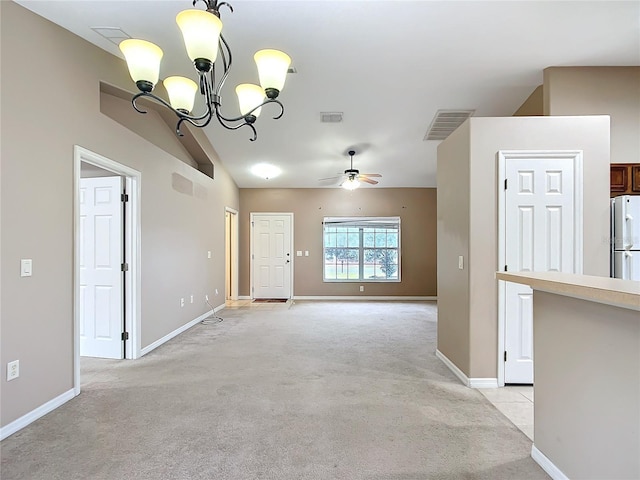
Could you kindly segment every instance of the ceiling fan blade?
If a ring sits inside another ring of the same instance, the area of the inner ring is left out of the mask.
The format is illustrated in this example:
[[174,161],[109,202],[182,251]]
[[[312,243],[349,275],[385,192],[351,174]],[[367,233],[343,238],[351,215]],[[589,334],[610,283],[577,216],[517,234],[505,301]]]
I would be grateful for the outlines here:
[[382,175],[381,174],[373,173],[374,174],[366,173],[361,173],[360,176],[373,177],[382,177]]
[[339,175],[337,176],[322,178],[318,179],[318,181],[334,180],[338,180],[338,179],[342,178],[343,175]]
[[365,177],[360,176],[359,175],[358,180],[372,185],[378,184],[378,181],[373,180]]

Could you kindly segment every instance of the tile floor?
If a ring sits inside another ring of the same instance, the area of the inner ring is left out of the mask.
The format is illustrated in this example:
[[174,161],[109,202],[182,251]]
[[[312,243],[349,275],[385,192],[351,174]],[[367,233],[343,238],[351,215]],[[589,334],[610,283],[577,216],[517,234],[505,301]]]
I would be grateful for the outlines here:
[[533,441],[534,425],[534,395],[533,386],[508,386],[503,388],[478,389],[496,408],[519,428],[526,435]]

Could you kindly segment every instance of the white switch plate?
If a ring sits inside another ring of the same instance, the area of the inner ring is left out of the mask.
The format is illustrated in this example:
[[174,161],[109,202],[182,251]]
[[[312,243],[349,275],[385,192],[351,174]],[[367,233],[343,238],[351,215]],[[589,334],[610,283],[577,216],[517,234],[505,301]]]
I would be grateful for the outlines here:
[[27,277],[32,276],[32,259],[21,259],[21,277]]
[[309,255],[309,251],[305,251],[305,256],[308,257]]
[[458,257],[458,267],[460,270],[464,269],[464,258],[462,255]]
[[7,381],[10,381],[15,379],[19,377],[19,360],[14,360],[16,361],[9,362],[7,365]]
[[296,256],[301,257],[303,253],[301,252],[303,251],[296,251]]
[[208,251],[207,253],[207,257],[208,259],[212,258],[212,254],[211,251]]
[[190,297],[190,303],[193,303],[194,301],[194,297],[192,294]]
[[219,293],[217,287],[215,290],[215,294],[218,295]]
[[184,298],[181,298],[180,301],[180,306],[183,307],[184,307],[185,302]]
[[205,294],[205,301],[207,302],[209,301],[209,297],[208,294]]
[[364,286],[360,286],[359,289],[360,292],[364,292]]

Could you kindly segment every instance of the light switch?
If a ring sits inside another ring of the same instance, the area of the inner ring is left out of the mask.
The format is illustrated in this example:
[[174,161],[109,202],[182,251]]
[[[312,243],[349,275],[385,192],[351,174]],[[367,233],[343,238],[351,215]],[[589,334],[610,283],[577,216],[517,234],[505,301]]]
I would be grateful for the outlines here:
[[309,251],[305,251],[305,256],[308,257],[309,255]]
[[32,276],[32,259],[21,259],[21,277],[27,277]]
[[211,251],[208,251],[207,253],[207,257],[209,260],[212,256],[212,255]]
[[464,269],[464,258],[462,255],[458,257],[458,267],[460,270]]
[[302,255],[302,251],[296,251],[296,256],[301,257]]

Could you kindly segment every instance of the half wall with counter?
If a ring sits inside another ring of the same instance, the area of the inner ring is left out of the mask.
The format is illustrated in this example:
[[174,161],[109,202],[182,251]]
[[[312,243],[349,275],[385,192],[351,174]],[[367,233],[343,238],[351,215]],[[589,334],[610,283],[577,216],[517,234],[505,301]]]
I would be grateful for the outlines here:
[[534,358],[534,443],[531,456],[555,479],[640,479],[640,282],[583,275],[555,273],[511,273],[499,272],[496,279],[529,285],[533,290]]

